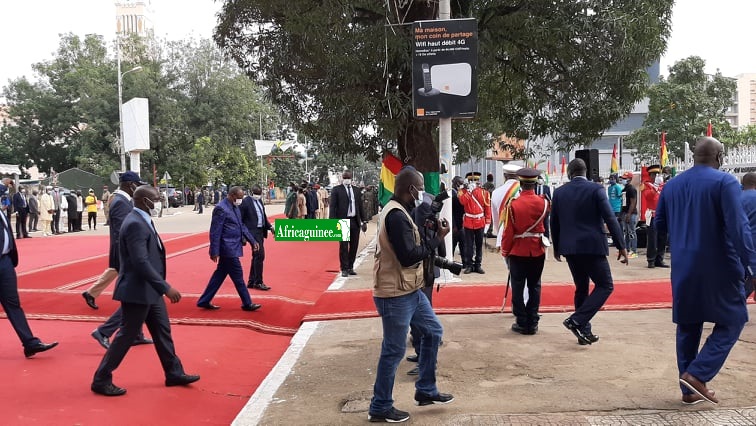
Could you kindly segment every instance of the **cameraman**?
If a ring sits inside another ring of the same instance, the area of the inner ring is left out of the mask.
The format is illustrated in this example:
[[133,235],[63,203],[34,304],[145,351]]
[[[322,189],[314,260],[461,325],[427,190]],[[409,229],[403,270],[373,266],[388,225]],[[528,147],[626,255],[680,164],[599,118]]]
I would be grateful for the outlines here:
[[[434,264],[437,256],[444,258],[446,255],[445,244],[436,244],[438,233],[439,222],[437,215],[440,210],[434,211],[433,204],[433,197],[429,194],[425,193],[423,203],[416,207],[412,212],[413,219],[420,233],[421,239],[430,251],[430,255],[423,260],[424,276],[425,285],[422,289],[432,306],[432,298],[435,279],[440,276],[440,269]],[[416,353],[407,357],[407,360],[411,362],[418,362],[420,352],[421,332],[417,327],[411,325],[410,332],[412,345]],[[419,375],[419,367],[416,366],[406,373],[413,376]],[[446,192],[442,182],[441,187],[441,194]]]
[[394,196],[384,208],[379,218],[374,270],[374,302],[382,321],[383,339],[368,419],[374,422],[402,422],[409,419],[409,413],[394,408],[392,394],[396,370],[406,352],[406,333],[411,324],[423,334],[420,340],[419,377],[415,384],[416,390],[414,397],[417,405],[445,404],[453,401],[453,395],[438,393],[435,371],[438,348],[442,337],[443,329],[426,296],[421,290],[424,285],[424,268],[422,262],[431,255],[431,250],[442,244],[444,236],[450,231],[447,223],[438,223],[438,237],[426,244],[422,241],[418,228],[410,215],[411,210],[422,203],[424,187],[423,176],[412,167],[404,167],[396,177]]

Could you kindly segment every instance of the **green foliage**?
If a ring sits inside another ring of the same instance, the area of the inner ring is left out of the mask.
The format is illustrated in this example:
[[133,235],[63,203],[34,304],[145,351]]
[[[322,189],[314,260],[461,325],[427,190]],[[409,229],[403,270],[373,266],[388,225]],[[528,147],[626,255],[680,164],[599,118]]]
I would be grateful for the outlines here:
[[705,62],[701,57],[692,56],[675,63],[669,70],[669,76],[653,86],[649,89],[649,112],[643,126],[626,139],[626,147],[637,150],[637,157],[646,163],[659,161],[660,139],[661,132],[666,132],[666,141],[669,154],[680,159],[684,158],[684,149],[686,141],[692,149],[697,138],[705,135],[709,120],[712,124],[713,135],[726,143],[734,142],[732,129],[725,117],[725,113],[732,104],[737,84],[732,79],[724,77],[718,72],[712,76],[705,73]]
[[[428,171],[439,168],[435,123],[414,121],[411,106],[411,21],[436,18],[436,2],[390,0],[386,2],[324,0],[315,5],[309,0],[240,0],[224,4],[214,38],[252,78],[268,90],[271,97],[302,130],[327,144],[335,154],[364,154],[368,160],[378,160],[383,149],[397,147],[400,156]],[[645,68],[662,54],[669,34],[672,0],[563,1],[523,0],[451,1],[453,18],[472,17],[479,21],[478,114],[476,121],[455,123],[453,136],[458,161],[483,154],[493,137],[502,133],[534,139],[545,136],[552,136],[562,148],[590,142],[617,120],[629,113],[634,103],[644,96],[647,83]]]
[[[236,65],[226,60],[210,40],[165,42],[133,36],[122,40],[122,73],[141,65],[141,71],[124,74],[122,85],[124,103],[134,97],[148,98],[151,149],[142,154],[143,178],[151,180],[153,163],[160,178],[167,170],[173,178],[173,183],[197,186],[209,183],[247,184],[262,181],[261,167],[255,156],[253,140],[263,130],[270,133],[276,111],[258,87],[241,73]],[[105,177],[119,168],[118,80],[116,58],[109,53],[102,37],[90,34],[83,39],[71,34],[61,36],[59,48],[52,58],[33,65],[40,79],[33,83],[25,79],[14,80],[4,90],[14,124],[0,129],[0,153],[8,153],[2,157],[27,166],[35,164],[44,172],[54,168],[58,172],[74,166]]]

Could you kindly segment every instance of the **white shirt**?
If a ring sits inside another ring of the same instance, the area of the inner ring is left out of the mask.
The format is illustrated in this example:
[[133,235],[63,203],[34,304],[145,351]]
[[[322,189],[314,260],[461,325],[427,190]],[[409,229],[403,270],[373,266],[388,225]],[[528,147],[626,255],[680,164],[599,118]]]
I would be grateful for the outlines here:
[[[491,195],[491,200],[492,220],[494,232],[497,232],[496,247],[501,247],[502,232],[498,232],[499,228],[499,209],[503,201],[506,194],[513,185],[520,182],[516,179],[509,179],[504,182],[504,184],[496,188]],[[519,190],[514,197],[516,199],[519,195]]]

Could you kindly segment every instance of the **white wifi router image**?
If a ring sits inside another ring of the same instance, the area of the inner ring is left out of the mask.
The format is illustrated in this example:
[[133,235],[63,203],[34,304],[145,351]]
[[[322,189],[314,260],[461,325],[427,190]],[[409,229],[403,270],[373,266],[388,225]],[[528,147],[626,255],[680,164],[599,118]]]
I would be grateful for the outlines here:
[[452,64],[433,65],[430,70],[432,87],[439,90],[441,93],[459,96],[468,96],[471,91],[472,69],[469,63],[456,63]]

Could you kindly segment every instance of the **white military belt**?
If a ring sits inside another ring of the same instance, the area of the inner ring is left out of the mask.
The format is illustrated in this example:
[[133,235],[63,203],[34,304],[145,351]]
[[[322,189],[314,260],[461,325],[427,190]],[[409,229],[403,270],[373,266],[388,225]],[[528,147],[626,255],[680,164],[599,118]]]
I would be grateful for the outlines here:
[[519,234],[514,236],[514,238],[529,238],[533,237],[535,238],[539,238],[543,236],[543,233],[539,233],[525,232],[526,233]]
[[484,217],[484,213],[476,214],[465,213],[465,216],[475,219],[479,218],[483,218]]

